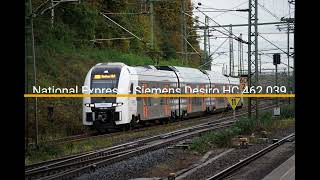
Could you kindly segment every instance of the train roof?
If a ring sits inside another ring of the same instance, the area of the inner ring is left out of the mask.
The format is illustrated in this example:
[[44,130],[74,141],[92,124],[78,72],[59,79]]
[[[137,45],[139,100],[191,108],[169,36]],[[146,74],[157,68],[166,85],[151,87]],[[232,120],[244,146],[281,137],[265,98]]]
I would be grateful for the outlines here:
[[[216,71],[202,70],[194,68],[189,67],[171,66],[158,66],[148,65],[145,65],[141,66],[128,66],[129,69],[134,68],[137,75],[150,76],[150,78],[155,77],[162,77],[161,79],[166,77],[171,78],[176,78],[175,72],[177,72],[181,78],[183,78],[184,83],[192,83],[197,82],[208,83],[208,75],[211,81],[211,82],[218,83],[224,83],[239,84],[239,78],[229,77],[226,76],[221,73]],[[95,65],[97,66],[126,66],[126,64],[119,62],[110,62],[108,63],[99,63]]]
[[218,72],[214,71],[205,70],[205,71],[209,76],[212,82],[217,83],[229,83],[229,81],[228,77],[227,77],[222,74]]
[[185,67],[173,66],[173,67],[180,75],[183,79],[185,83],[209,83],[208,77],[204,72],[200,70],[195,68]]
[[230,83],[231,84],[235,84],[239,85],[240,83],[240,79],[238,78],[233,77],[229,77]]
[[133,68],[135,70],[132,72],[135,72],[139,80],[140,79],[141,81],[160,82],[175,82],[179,81],[177,79],[174,71],[169,72],[165,70],[160,70],[156,68],[153,66],[138,66],[134,67],[128,67],[129,69]]

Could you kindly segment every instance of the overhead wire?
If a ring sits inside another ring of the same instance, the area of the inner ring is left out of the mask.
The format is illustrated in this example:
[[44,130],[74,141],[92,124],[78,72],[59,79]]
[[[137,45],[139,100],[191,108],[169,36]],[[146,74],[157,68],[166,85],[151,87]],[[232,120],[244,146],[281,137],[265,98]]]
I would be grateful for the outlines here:
[[227,39],[223,41],[224,42],[220,44],[218,48],[217,47],[213,53],[209,55],[209,58],[210,60],[203,64],[198,67],[199,68],[208,64],[209,63],[211,63],[213,59],[210,59],[212,55],[214,55],[224,44],[228,39]]
[[[232,9],[239,7],[244,4],[247,3],[248,3],[248,1],[244,1],[246,2],[240,3],[240,4],[236,6],[231,8]],[[229,12],[224,12],[222,13],[221,13],[216,16],[213,17],[216,18],[221,15]]]
[[211,20],[216,24],[222,28],[230,34],[227,34],[215,28],[214,29],[219,32],[229,37],[241,42],[248,44],[248,42],[247,42],[242,39],[241,39],[235,35],[227,29],[219,24],[219,23],[215,21],[215,20],[208,16],[203,12],[197,8],[194,8],[197,10],[207,17]]
[[[288,55],[288,53],[280,48],[272,42],[266,38],[259,34],[257,35],[259,36],[264,39],[264,40],[268,42],[274,46],[281,51]],[[290,57],[290,54],[289,55]]]
[[281,20],[278,16],[273,13],[268,9],[264,6],[259,3],[258,4],[264,11],[268,13],[272,16],[279,21],[281,21]]

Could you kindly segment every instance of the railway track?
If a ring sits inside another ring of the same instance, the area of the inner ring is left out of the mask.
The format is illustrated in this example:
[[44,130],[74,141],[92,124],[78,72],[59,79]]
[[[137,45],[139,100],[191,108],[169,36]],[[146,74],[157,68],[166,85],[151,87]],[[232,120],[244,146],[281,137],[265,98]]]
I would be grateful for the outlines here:
[[243,167],[254,161],[260,157],[261,157],[269,152],[273,151],[273,150],[287,142],[295,138],[295,133],[293,133],[289,135],[278,141],[259,151],[250,156],[227,168],[211,177],[207,178],[207,180],[219,180],[227,177],[231,175],[238,170]]
[[[28,170],[37,168],[42,166],[46,166],[49,164],[51,164],[60,161],[78,156],[84,155],[89,153],[93,153],[97,151],[96,150],[92,150],[84,153],[80,153],[63,157],[54,159],[52,160],[44,161],[27,165],[25,167],[26,172]],[[206,120],[211,120],[211,118],[218,118],[227,117],[232,115],[232,112],[227,112],[226,115],[223,111],[222,113],[206,116],[199,118],[194,118],[192,119],[197,121]],[[90,138],[104,137],[108,137],[112,135],[117,135],[117,133],[112,133],[114,134],[104,134],[96,136],[94,135],[95,136],[82,137],[78,139],[75,139],[68,141],[69,143],[77,141],[84,140]],[[145,129],[136,129],[132,131],[129,132],[129,133],[147,130],[147,128],[143,128]],[[248,108],[243,108],[239,110],[238,109],[237,113],[245,112],[247,109]],[[261,104],[261,108],[262,107],[270,105],[271,104],[266,103],[265,104]],[[173,122],[172,124],[176,123],[177,122]]]
[[[89,138],[93,138],[106,137],[119,134],[123,132],[120,130],[115,130],[114,132],[110,132],[105,134],[102,134],[95,132],[90,133],[82,134],[60,138],[55,139],[41,142],[42,143],[55,145],[62,144],[70,143],[80,141],[85,140]],[[219,116],[219,114],[222,114],[223,116],[223,113],[216,113],[214,114],[208,115],[203,117],[203,118]],[[134,129],[130,131],[132,132],[142,131],[146,129],[144,128],[140,129],[139,127],[139,129]],[[272,103],[272,99],[264,99],[264,101],[271,101]],[[189,119],[198,119],[200,118],[196,118],[192,118]],[[177,122],[178,121],[174,121],[173,124]],[[242,108],[245,109],[246,109],[246,107]],[[228,112],[231,113],[233,112]]]
[[[146,138],[132,142],[119,145],[90,152],[61,158],[44,162],[26,166],[25,175],[25,179],[64,179],[73,178],[85,173],[91,172],[98,168],[135,156],[139,155],[146,152],[166,147],[188,138],[194,137],[206,132],[216,129],[224,128],[232,125],[235,121],[232,116],[229,116],[212,121],[200,124],[187,128],[167,133]],[[248,113],[241,113],[235,116],[238,117]],[[267,109],[275,106],[267,106],[261,109]]]

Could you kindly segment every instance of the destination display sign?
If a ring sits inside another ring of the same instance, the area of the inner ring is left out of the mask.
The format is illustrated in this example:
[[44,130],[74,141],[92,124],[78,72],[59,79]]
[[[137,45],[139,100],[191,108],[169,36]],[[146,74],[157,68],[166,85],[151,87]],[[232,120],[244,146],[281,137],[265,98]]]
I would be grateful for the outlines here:
[[114,74],[98,74],[94,75],[94,78],[92,79],[112,79],[116,78],[116,75]]

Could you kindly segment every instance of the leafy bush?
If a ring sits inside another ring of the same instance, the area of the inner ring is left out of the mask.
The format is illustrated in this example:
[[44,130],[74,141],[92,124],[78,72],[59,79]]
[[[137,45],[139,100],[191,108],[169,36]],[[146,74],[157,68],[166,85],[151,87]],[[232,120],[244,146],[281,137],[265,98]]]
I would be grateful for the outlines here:
[[246,117],[242,117],[239,121],[236,122],[234,126],[239,129],[241,133],[246,134],[252,133],[254,130],[256,125],[256,121],[254,119],[250,119]]
[[289,118],[295,117],[294,116],[295,112],[295,108],[294,104],[291,104],[287,106],[281,108],[281,113],[280,118],[284,119]]

